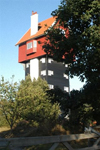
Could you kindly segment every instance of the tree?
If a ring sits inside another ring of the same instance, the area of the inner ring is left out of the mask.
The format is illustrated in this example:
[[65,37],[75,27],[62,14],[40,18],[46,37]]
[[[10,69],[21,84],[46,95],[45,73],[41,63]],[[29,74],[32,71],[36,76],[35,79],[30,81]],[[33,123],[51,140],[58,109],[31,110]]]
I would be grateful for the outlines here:
[[70,107],[71,111],[70,121],[73,126],[74,123],[74,125],[76,124],[80,126],[81,125],[83,131],[84,131],[84,127],[90,124],[93,120],[93,108],[90,102],[90,100],[88,103],[87,98],[87,97],[84,92],[84,89],[79,90],[81,91],[75,90],[71,91],[70,94],[70,105],[71,103]]
[[11,77],[12,81],[11,82],[7,81],[4,80],[4,77],[2,77],[2,79],[0,81],[0,112],[1,112],[3,117],[5,118],[11,129],[12,129],[13,125],[15,124],[17,119],[18,119],[18,113],[17,109],[18,107],[16,99],[17,95],[18,86],[17,82],[13,82],[14,75],[13,77],[12,75],[12,79]]
[[59,105],[56,103],[52,104],[50,98],[47,94],[47,90],[49,90],[48,85],[46,81],[39,78],[36,80],[31,81],[30,76],[27,76],[26,79],[21,81],[18,92],[18,98],[17,96],[19,107],[19,114],[21,118],[26,120],[36,125],[36,123],[39,127],[39,125],[52,124],[56,122],[58,118],[60,112]]
[[60,61],[61,61],[64,56],[65,60],[65,63],[69,64],[69,71],[71,76],[75,75],[80,77],[81,81],[82,81],[86,78],[88,82],[91,82],[99,80],[100,82],[100,44],[99,46],[100,40],[100,13],[99,15],[100,9],[100,1],[98,0],[62,0],[60,6],[56,10],[52,12],[53,17],[55,15],[58,22],[55,26],[53,26],[46,31],[46,41],[43,46],[43,49],[50,55],[52,55],[55,60]]
[[[85,118],[88,114],[92,115],[92,118],[98,119],[97,116],[100,116],[100,112],[98,107],[100,104],[100,51],[100,1],[98,0],[62,0],[60,6],[54,11],[52,13],[53,16],[56,17],[56,21],[55,25],[50,28],[46,31],[46,41],[43,46],[44,51],[49,55],[50,55],[57,61],[62,61],[62,57],[64,59],[65,63],[69,65],[69,70],[65,72],[69,74],[72,78],[74,75],[79,77],[82,82],[85,78],[86,80],[87,85],[83,89],[80,101],[82,103],[82,107],[78,106],[80,112],[81,112],[83,106],[83,113],[80,113],[81,118],[84,113]],[[75,99],[74,97],[73,102]]]
[[99,118],[100,112],[100,107],[99,109],[100,103],[100,83],[98,82],[99,83],[95,82],[92,82],[94,83],[89,83],[84,86],[82,90],[82,96],[83,100],[82,101],[87,104],[90,105],[91,105],[92,109],[93,107],[92,112],[92,117],[93,121],[96,120],[100,125],[100,116]]
[[59,103],[61,111],[61,116],[62,120],[68,113],[69,115],[70,104],[71,106],[70,96],[68,92],[63,91],[58,87],[53,88],[55,89],[48,90],[47,94],[48,92],[48,96],[49,94],[51,98],[51,101],[54,105],[55,102]]

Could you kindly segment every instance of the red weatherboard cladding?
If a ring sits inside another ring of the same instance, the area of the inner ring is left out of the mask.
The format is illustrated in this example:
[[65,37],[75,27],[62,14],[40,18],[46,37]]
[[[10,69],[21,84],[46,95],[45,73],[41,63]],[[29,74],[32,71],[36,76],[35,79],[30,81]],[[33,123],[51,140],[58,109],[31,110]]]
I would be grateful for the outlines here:
[[33,48],[29,50],[27,50],[27,45],[26,44],[33,41],[33,40],[31,40],[26,43],[19,46],[19,60],[18,58],[19,63],[32,59],[46,54],[43,50],[42,47],[43,44],[39,44],[38,41],[42,41],[40,42],[43,43],[45,39],[45,37],[42,37],[34,40],[38,40],[37,41],[37,52],[33,52],[32,54]]
[[19,51],[18,58],[18,62],[22,62],[26,60],[26,43],[25,43],[21,45],[19,45]]

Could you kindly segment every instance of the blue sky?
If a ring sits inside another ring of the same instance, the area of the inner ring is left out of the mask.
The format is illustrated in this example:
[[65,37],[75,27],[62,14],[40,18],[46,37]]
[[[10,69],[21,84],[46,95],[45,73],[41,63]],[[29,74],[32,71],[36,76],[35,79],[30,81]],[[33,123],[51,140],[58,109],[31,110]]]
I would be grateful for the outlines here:
[[[26,32],[30,27],[30,18],[32,11],[37,12],[39,15],[39,22],[51,17],[51,12],[57,8],[60,3],[60,0],[0,0],[0,79],[2,75],[4,78],[8,80],[13,75],[15,75],[15,81],[19,81],[25,78],[25,74],[22,65],[18,63],[18,47],[14,45],[19,41],[19,40]],[[82,87],[83,83],[79,82],[79,81],[75,76],[75,78],[70,80],[71,91],[74,87],[74,89],[80,89],[78,88]]]

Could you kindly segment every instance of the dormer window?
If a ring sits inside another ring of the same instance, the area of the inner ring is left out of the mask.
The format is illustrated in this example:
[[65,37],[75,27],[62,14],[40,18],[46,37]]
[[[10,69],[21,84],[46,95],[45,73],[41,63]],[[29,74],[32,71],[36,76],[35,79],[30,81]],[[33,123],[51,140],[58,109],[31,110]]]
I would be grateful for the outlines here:
[[36,53],[37,51],[37,41],[35,40],[30,40],[32,41],[28,41],[26,44],[27,51],[27,55],[29,55],[33,53]]
[[32,42],[28,43],[27,44],[27,49],[31,49],[32,47]]

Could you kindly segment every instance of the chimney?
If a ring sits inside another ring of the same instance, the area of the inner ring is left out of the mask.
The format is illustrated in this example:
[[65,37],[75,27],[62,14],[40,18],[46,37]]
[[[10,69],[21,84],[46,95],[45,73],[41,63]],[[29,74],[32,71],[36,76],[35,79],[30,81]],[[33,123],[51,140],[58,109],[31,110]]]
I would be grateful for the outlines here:
[[31,36],[37,33],[38,29],[38,16],[37,12],[33,12],[32,10],[31,21]]

